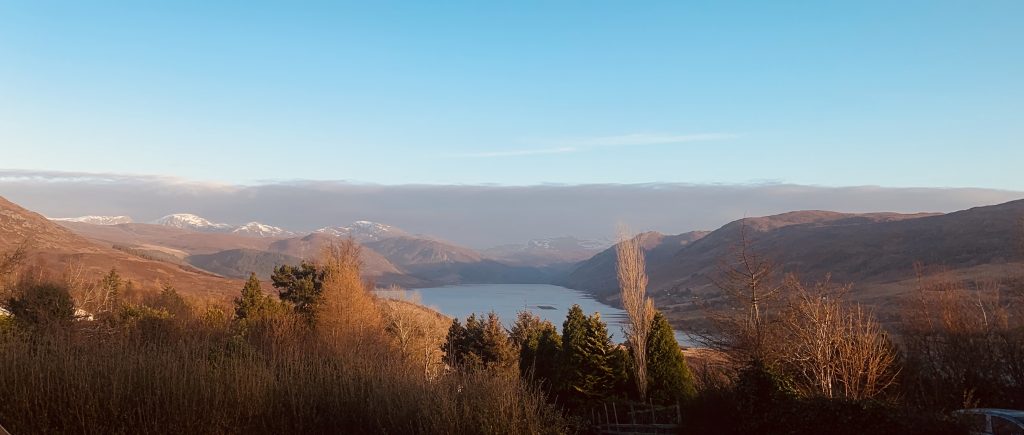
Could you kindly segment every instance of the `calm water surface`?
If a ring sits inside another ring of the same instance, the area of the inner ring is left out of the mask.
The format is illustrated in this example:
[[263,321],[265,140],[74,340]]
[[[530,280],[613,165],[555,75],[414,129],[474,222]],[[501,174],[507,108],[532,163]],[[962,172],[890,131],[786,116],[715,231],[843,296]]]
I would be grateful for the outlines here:
[[[471,314],[482,315],[494,310],[508,328],[512,326],[519,311],[528,310],[556,325],[560,330],[569,310],[573,304],[579,304],[586,314],[599,313],[603,321],[607,322],[609,332],[616,342],[622,342],[624,338],[623,327],[627,320],[623,310],[605,304],[580,291],[558,286],[538,284],[480,284],[476,285],[460,285],[417,289],[407,292],[407,296],[417,297],[422,304],[463,321]],[[676,330],[676,339],[684,346],[692,345],[692,339]],[[389,296],[382,290],[382,296]]]

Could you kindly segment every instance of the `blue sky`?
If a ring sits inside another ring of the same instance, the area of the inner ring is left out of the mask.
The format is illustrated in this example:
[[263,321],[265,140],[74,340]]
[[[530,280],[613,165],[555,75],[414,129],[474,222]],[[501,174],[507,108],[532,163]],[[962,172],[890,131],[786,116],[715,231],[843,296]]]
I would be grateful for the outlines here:
[[387,184],[428,183],[532,185],[542,183],[753,183],[766,181],[833,186],[860,185],[1024,189],[1024,1],[688,2],[557,1],[475,2],[14,2],[0,1],[0,168],[164,175],[230,183],[301,179],[360,181]]

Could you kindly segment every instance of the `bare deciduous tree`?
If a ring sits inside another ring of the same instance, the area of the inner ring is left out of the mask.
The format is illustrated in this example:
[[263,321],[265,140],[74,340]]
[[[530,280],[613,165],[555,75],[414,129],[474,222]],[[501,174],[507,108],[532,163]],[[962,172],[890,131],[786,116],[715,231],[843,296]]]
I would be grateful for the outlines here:
[[621,300],[630,322],[625,331],[628,343],[632,351],[634,378],[641,398],[646,397],[647,389],[647,375],[646,346],[655,311],[652,300],[647,295],[647,287],[648,281],[643,250],[639,236],[631,237],[626,229],[620,227],[620,240],[616,247],[617,261],[617,276],[621,294]]
[[771,335],[773,331],[770,324],[777,319],[769,315],[778,300],[779,293],[782,287],[777,278],[774,263],[751,250],[751,242],[748,237],[746,225],[741,222],[739,243],[733,247],[732,257],[720,262],[718,276],[711,281],[724,295],[724,307],[710,308],[709,317],[715,331],[701,335],[702,341],[711,348],[721,351],[736,363],[755,361],[767,362],[772,359]]

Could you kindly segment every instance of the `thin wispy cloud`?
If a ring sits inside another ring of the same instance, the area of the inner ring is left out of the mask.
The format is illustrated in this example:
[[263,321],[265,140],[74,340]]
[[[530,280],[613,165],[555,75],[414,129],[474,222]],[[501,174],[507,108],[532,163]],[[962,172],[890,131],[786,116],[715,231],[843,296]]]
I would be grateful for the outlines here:
[[578,147],[556,147],[558,148],[535,149],[527,149],[511,150],[487,152],[453,154],[454,157],[483,158],[524,156],[554,154],[561,154],[579,151]]
[[490,158],[528,156],[572,153],[597,148],[655,145],[681,144],[692,142],[725,140],[734,138],[738,135],[717,133],[691,134],[687,135],[667,134],[635,133],[633,134],[577,138],[564,139],[548,142],[546,148],[515,149],[454,154],[453,157],[474,158]]
[[601,147],[635,146],[648,145],[677,144],[692,142],[725,140],[734,138],[738,136],[733,134],[711,133],[682,135],[662,134],[637,133],[632,134],[569,139],[558,142],[565,146],[582,148]]

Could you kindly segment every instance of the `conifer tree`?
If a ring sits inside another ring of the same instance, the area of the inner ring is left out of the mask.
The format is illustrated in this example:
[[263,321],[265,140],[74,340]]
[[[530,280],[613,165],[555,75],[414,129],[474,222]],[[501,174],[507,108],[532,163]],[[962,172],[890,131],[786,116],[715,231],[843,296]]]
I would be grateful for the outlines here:
[[313,321],[316,305],[319,300],[323,290],[324,272],[313,264],[304,261],[298,266],[283,265],[274,269],[271,279],[273,287],[278,289],[280,300],[291,302],[297,312],[306,316],[308,320]]
[[560,378],[560,389],[567,397],[567,401],[577,404],[609,396],[615,383],[614,373],[611,363],[614,348],[606,326],[597,313],[587,318],[577,304],[571,308],[563,326],[562,349],[562,372]]
[[561,339],[555,327],[550,321],[542,320],[536,315],[528,311],[521,311],[518,316],[517,320],[510,333],[510,338],[519,349],[519,367],[521,376],[528,379],[532,379],[550,388],[557,375],[561,346]]
[[445,342],[442,347],[445,357],[446,363],[451,366],[462,366],[464,363],[464,357],[467,350],[467,332],[465,327],[463,327],[457,317],[452,322],[447,333]]
[[496,313],[492,311],[488,315],[486,321],[482,323],[480,350],[481,357],[486,367],[502,372],[510,372],[516,368],[518,360],[517,356],[518,352],[514,344],[510,339],[508,334],[501,323],[500,319]]
[[486,368],[498,371],[511,371],[515,369],[517,360],[517,349],[502,325],[496,313],[490,312],[485,320],[479,320],[475,314],[471,314],[467,319],[464,327],[455,319],[450,328],[443,348],[449,363],[462,367],[472,369],[482,369]]
[[236,318],[241,319],[251,319],[256,318],[265,313],[272,302],[262,291],[261,284],[255,273],[252,273],[248,280],[241,291],[240,297],[234,300]]
[[166,311],[175,317],[180,319],[189,318],[192,314],[192,310],[188,303],[176,290],[172,285],[168,284],[163,286],[161,291],[151,303],[153,308],[162,309]]
[[550,322],[546,322],[540,332],[535,353],[534,370],[534,375],[536,380],[546,387],[550,388],[558,384],[561,374],[561,361],[562,339],[555,327]]
[[113,267],[109,273],[102,278],[100,282],[101,293],[103,300],[101,304],[101,311],[111,312],[115,312],[120,308],[123,295],[125,288],[125,283],[117,272]]
[[482,367],[484,362],[480,350],[482,346],[483,338],[483,327],[481,322],[474,312],[466,319],[465,330],[465,334],[460,351],[462,354],[460,359],[464,367],[477,368]]
[[607,329],[607,325],[600,319],[600,314],[596,312],[587,319],[587,340],[589,349],[592,374],[592,394],[597,396],[604,397],[611,395],[616,381],[614,368],[615,346]]
[[694,380],[670,325],[662,313],[657,312],[653,320],[651,329],[647,344],[648,392],[650,399],[657,403],[670,404],[691,399],[696,395]]

